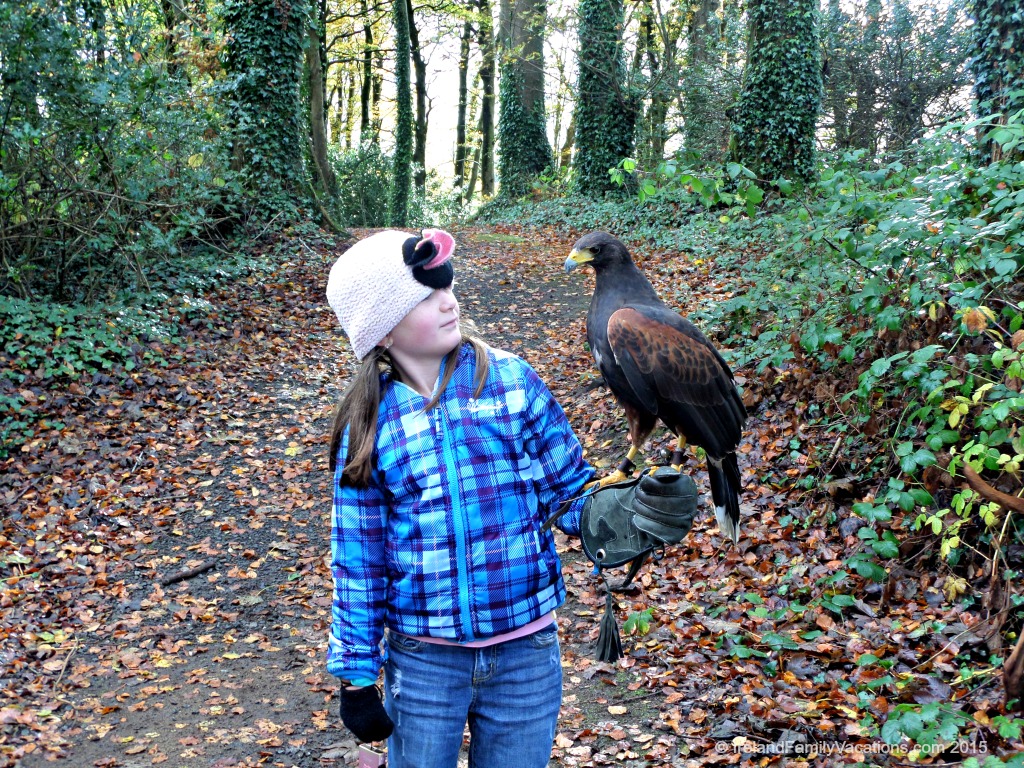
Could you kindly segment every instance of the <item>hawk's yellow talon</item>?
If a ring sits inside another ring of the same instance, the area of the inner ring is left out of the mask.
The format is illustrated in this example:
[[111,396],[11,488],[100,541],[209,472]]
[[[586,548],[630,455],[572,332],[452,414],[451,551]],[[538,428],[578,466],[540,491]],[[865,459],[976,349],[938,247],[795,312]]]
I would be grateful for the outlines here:
[[621,482],[629,479],[629,476],[620,470],[616,470],[609,475],[599,479],[592,481],[585,486],[583,490],[590,490],[596,488],[599,490],[609,485]]

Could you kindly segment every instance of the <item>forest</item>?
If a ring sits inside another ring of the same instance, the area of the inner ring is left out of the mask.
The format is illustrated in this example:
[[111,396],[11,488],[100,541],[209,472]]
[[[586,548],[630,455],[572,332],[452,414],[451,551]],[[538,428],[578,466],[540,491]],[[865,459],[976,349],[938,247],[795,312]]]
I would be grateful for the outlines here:
[[[594,365],[583,328],[593,280],[561,275],[562,262],[579,236],[600,229],[625,242],[663,300],[703,329],[734,370],[749,417],[740,450],[746,532],[738,547],[723,546],[711,515],[615,602],[627,653],[614,665],[589,658],[605,597],[575,541],[561,539],[571,595],[562,628],[568,689],[552,760],[557,765],[1024,765],[1024,491],[1024,0],[553,0],[23,0],[0,3],[0,608],[0,757],[14,765],[354,765],[323,665],[329,607],[327,434],[331,409],[355,364],[323,296],[330,264],[369,230],[444,227],[457,237],[460,299],[486,339],[529,359],[561,402],[593,465],[608,472],[628,445],[625,419]],[[642,451],[648,463],[664,463],[670,435],[659,430]]]

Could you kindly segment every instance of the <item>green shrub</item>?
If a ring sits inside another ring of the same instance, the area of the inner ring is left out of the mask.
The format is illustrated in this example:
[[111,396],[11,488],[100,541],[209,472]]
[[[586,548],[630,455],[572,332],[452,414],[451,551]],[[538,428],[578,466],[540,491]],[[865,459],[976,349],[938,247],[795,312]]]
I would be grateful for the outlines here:
[[[858,152],[822,172],[821,181],[801,199],[770,202],[760,220],[740,223],[760,239],[782,241],[782,246],[747,267],[748,290],[707,311],[708,319],[728,327],[742,360],[760,371],[807,367],[828,371],[846,386],[822,423],[827,429],[855,426],[844,437],[851,457],[864,450],[862,429],[876,430],[891,459],[885,465],[859,469],[864,480],[891,472],[918,486],[913,492],[885,495],[885,503],[943,538],[941,553],[954,559],[968,527],[988,542],[991,511],[969,493],[934,499],[919,486],[923,471],[944,456],[953,474],[966,462],[998,484],[1001,473],[1019,477],[1024,448],[1019,431],[1023,410],[1020,336],[1014,336],[1024,325],[1024,249],[1024,163],[979,163],[963,139],[986,125],[951,125],[909,154],[886,163],[869,162]],[[1021,141],[1024,125],[1019,118],[996,128],[992,135],[1007,147]],[[891,549],[876,531],[869,544]]]
[[6,270],[0,276],[0,293],[11,296],[52,298],[62,301],[107,300],[119,290],[144,288],[148,277],[203,242],[221,242],[224,231],[245,216],[246,206],[237,178],[216,138],[221,129],[211,79],[195,70],[190,81],[168,75],[161,65],[163,34],[151,28],[157,18],[139,17],[131,36],[122,25],[111,24],[101,63],[83,55],[97,44],[88,25],[75,22],[77,10],[54,14],[49,4],[35,0],[22,4],[6,4],[0,12],[0,58],[13,70],[46,75],[28,77],[3,90],[0,105],[4,116],[0,163],[0,252]]
[[338,178],[338,195],[335,206],[340,222],[345,226],[368,227],[382,227],[386,225],[392,173],[392,159],[375,144],[365,143],[355,149],[344,151],[332,147],[331,160]]

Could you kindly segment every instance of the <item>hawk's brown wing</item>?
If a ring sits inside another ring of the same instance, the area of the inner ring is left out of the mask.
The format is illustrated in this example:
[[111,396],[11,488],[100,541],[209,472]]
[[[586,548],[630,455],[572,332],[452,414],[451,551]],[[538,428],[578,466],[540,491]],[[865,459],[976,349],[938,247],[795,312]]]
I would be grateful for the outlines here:
[[610,315],[608,326],[608,339],[617,365],[630,385],[634,397],[690,442],[705,448],[711,456],[718,458],[735,449],[739,441],[745,413],[727,364],[696,327],[666,307],[626,306]]

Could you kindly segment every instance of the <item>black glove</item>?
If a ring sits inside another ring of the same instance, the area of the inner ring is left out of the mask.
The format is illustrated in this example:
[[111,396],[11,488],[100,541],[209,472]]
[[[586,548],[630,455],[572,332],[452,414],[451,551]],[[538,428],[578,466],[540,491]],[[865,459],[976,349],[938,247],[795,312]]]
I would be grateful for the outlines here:
[[697,512],[698,493],[692,478],[666,466],[638,478],[608,486],[593,494],[584,506],[581,521],[581,539],[586,556],[599,567],[614,567],[647,555],[657,547],[677,543],[689,532]]
[[346,689],[346,684],[342,683],[340,699],[340,715],[343,722],[355,736],[359,742],[373,742],[386,740],[393,732],[394,724],[385,710],[375,686],[371,685],[350,690]]

